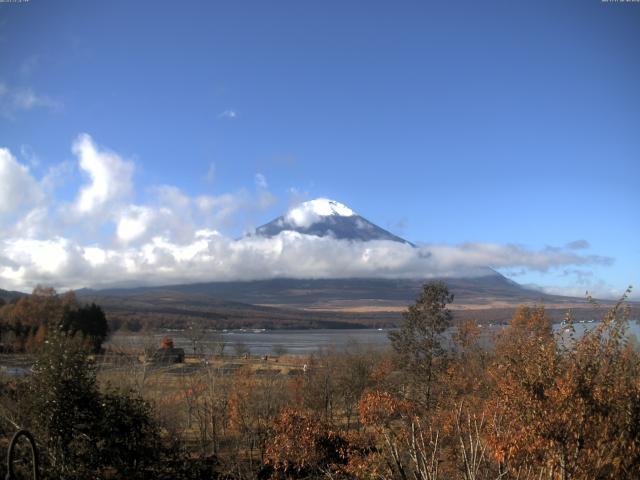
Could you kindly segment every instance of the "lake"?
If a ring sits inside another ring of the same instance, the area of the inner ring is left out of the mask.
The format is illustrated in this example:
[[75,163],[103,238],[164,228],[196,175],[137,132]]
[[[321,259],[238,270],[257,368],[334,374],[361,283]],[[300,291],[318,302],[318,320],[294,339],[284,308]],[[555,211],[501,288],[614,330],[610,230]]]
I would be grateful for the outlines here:
[[[221,333],[225,345],[224,354],[233,354],[240,343],[253,355],[261,355],[274,354],[274,350],[283,349],[287,354],[298,355],[307,355],[322,349],[332,349],[341,350],[351,347],[382,349],[389,345],[388,333],[389,329],[316,329],[312,330],[241,330],[225,331]],[[124,347],[158,346],[163,337],[168,336],[172,338],[176,347],[184,348],[187,354],[193,353],[193,345],[187,332],[179,330],[177,331],[161,331],[150,334],[116,333],[108,340],[108,345]],[[220,333],[207,332],[199,342],[205,351],[213,351],[213,344],[219,340]],[[586,331],[596,327],[599,323],[575,323],[576,338],[580,336]],[[635,336],[636,340],[640,339],[640,324],[636,321],[630,321],[628,335]],[[483,335],[487,340],[504,326],[482,326]],[[553,328],[557,332],[561,327],[556,323]]]

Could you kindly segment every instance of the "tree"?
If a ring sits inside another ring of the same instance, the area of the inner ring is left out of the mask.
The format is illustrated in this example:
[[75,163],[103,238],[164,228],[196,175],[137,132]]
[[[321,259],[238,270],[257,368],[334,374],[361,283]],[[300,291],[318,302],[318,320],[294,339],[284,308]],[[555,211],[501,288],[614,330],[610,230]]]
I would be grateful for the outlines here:
[[46,337],[45,333],[49,330],[61,327],[64,332],[74,335],[79,333],[87,339],[95,353],[99,352],[102,344],[106,338],[109,330],[104,312],[101,307],[93,303],[89,305],[81,306],[72,290],[59,295],[52,287],[37,286],[31,295],[23,296],[13,303],[0,307],[0,331],[3,335],[3,344],[15,351],[35,351],[41,346]]
[[205,326],[203,322],[189,322],[185,330],[184,335],[188,338],[193,350],[193,355],[203,354],[203,347],[202,342],[205,337],[207,332]]
[[105,314],[101,307],[92,302],[92,304],[72,309],[66,308],[61,323],[62,329],[72,335],[79,333],[88,340],[94,353],[99,353],[103,342],[108,335],[109,329]]
[[283,478],[292,479],[331,478],[366,478],[361,476],[350,475],[349,468],[350,461],[371,451],[371,445],[358,435],[353,432],[337,431],[330,429],[311,412],[298,409],[284,408],[271,423],[271,435],[267,442],[264,468],[258,473],[257,478]]
[[393,348],[399,357],[401,365],[408,374],[412,376],[419,390],[418,397],[427,407],[430,403],[435,359],[445,353],[442,344],[442,334],[451,325],[452,315],[446,305],[452,302],[454,297],[448,290],[445,284],[441,282],[432,282],[424,284],[422,291],[414,304],[409,306],[403,314],[404,321],[399,329],[388,333]]
[[14,350],[19,352],[37,347],[33,338],[41,325],[48,327],[53,325],[57,326],[60,322],[65,309],[77,306],[76,299],[72,292],[59,296],[55,290],[49,287],[37,286],[31,295],[22,296],[16,301],[6,305],[0,309],[0,329],[3,333],[3,343]]
[[139,397],[114,391],[100,392],[97,384],[95,367],[88,354],[87,344],[80,338],[70,336],[60,329],[53,329],[40,352],[33,368],[34,376],[29,380],[22,417],[26,427],[33,431],[43,447],[47,470],[52,477],[66,480],[94,478],[156,478],[148,473],[154,470],[162,450],[160,431],[152,416],[151,408],[148,403]]
[[43,347],[33,368],[34,374],[29,386],[29,393],[27,399],[29,416],[28,420],[38,439],[44,444],[49,464],[49,468],[62,478],[80,478],[90,472],[93,454],[87,431],[92,422],[92,418],[99,409],[100,404],[94,366],[87,356],[86,349],[78,339],[72,339],[58,329],[54,329],[50,333],[48,341]]
[[629,347],[627,340],[628,311],[623,304],[626,295],[609,310],[599,325],[567,345],[561,345],[552,335],[542,307],[520,308],[510,326],[498,341],[496,364],[493,374],[497,380],[494,397],[488,406],[498,424],[489,438],[495,458],[515,475],[533,466],[548,478],[556,480],[613,478],[618,479],[640,479],[640,353]]
[[213,331],[210,335],[208,341],[208,347],[209,353],[216,357],[220,357],[223,355],[226,344],[224,340],[223,332],[217,331]]
[[145,478],[145,469],[151,471],[155,468],[162,450],[159,428],[153,418],[150,405],[139,396],[129,393],[112,391],[102,394],[100,415],[96,420],[95,430],[98,438],[97,449],[99,456],[99,465],[111,471],[113,478]]

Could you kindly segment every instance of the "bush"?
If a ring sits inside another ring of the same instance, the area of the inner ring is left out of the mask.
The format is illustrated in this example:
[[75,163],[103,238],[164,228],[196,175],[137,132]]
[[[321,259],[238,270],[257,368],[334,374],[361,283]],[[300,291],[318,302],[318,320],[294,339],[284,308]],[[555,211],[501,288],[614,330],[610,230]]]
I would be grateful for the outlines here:
[[97,389],[95,370],[85,343],[78,339],[70,337],[60,330],[53,330],[38,357],[34,369],[34,374],[29,383],[25,403],[27,407],[22,416],[44,449],[44,470],[49,478],[66,479],[113,478],[145,478],[145,473],[155,469],[161,450],[159,430],[153,419],[150,406],[141,398],[111,391],[103,394]]

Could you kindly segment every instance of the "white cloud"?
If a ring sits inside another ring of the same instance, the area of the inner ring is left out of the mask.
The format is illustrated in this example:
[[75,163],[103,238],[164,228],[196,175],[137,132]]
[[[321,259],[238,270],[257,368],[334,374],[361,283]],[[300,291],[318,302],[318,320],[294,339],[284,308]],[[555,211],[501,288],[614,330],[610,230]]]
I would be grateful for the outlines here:
[[7,242],[3,253],[14,262],[24,268],[33,269],[33,273],[40,274],[55,275],[59,274],[64,268],[69,259],[70,253],[70,245],[68,240],[63,238],[55,238],[50,240],[15,239]]
[[82,215],[94,215],[115,202],[123,199],[132,192],[132,179],[134,168],[133,164],[124,160],[118,155],[109,151],[99,149],[88,134],[80,134],[74,143],[72,149],[79,161],[79,167],[89,176],[89,182],[82,187],[74,203],[75,210]]
[[38,156],[31,147],[32,146],[23,143],[20,147],[20,153],[22,158],[27,161],[27,163],[33,167],[39,166],[40,160]]
[[[527,287],[536,289],[548,294],[584,298],[588,295],[596,299],[620,299],[625,292],[624,289],[617,288],[600,280],[591,282],[587,285],[577,286],[561,286],[553,285],[549,286],[531,285],[527,285]],[[629,296],[629,300],[640,300],[639,292],[633,290]]]
[[65,184],[72,175],[75,167],[72,161],[64,161],[59,163],[49,166],[45,174],[40,181],[43,189],[48,193],[52,193],[57,188]]
[[437,261],[440,268],[446,269],[451,267],[460,268],[467,266],[487,265],[496,268],[511,268],[524,267],[529,270],[546,272],[553,268],[571,265],[609,265],[614,261],[609,257],[590,255],[581,255],[575,252],[557,248],[547,248],[540,250],[531,250],[519,245],[487,243],[466,243],[461,245],[431,245],[426,248]]
[[36,181],[31,175],[28,168],[18,162],[8,149],[0,148],[0,218],[2,215],[19,213],[25,208],[33,206],[40,202],[43,198],[40,187]]
[[54,111],[58,110],[63,107],[61,102],[46,95],[37,94],[31,87],[12,87],[4,83],[0,83],[0,113],[7,118],[12,119],[17,112],[22,111],[28,111],[37,108],[45,108]]
[[233,119],[237,118],[238,115],[236,111],[232,109],[227,109],[219,114],[217,118],[226,118]]
[[29,211],[20,218],[10,230],[10,236],[14,238],[23,238],[32,239],[44,236],[46,236],[49,230],[49,209],[45,206],[40,206]]
[[321,216],[311,208],[308,209],[296,207],[297,208],[290,209],[285,216],[286,221],[290,224],[297,227],[306,228],[321,220]]
[[[135,246],[112,247],[93,245],[82,246],[67,239],[58,238],[51,241],[6,241],[2,253],[14,266],[0,269],[0,279],[14,288],[29,287],[55,278],[56,285],[68,287],[126,285],[140,284],[155,285],[184,282],[262,279],[274,277],[317,278],[375,277],[396,278],[423,278],[465,275],[480,275],[490,273],[485,265],[499,263],[510,266],[523,265],[527,268],[548,268],[555,262],[571,262],[586,263],[586,259],[567,257],[553,257],[540,261],[549,253],[520,250],[514,254],[512,247],[499,245],[427,246],[417,248],[391,241],[352,242],[285,231],[272,238],[252,236],[234,240],[211,230],[194,231],[188,242],[173,241],[164,235],[157,235]],[[133,212],[128,224],[117,231],[124,239],[133,239],[147,228],[144,209]]]
[[162,185],[151,188],[151,190],[155,195],[157,200],[160,205],[167,206],[173,209],[178,209],[183,210],[189,208],[191,200],[188,196],[177,187],[169,185]]
[[154,214],[152,209],[145,207],[132,205],[125,209],[118,220],[116,232],[118,238],[121,242],[128,243],[139,238],[145,234],[150,224],[153,220]]
[[262,190],[257,194],[256,205],[258,211],[263,211],[275,205],[278,199],[270,192],[265,190]]
[[268,184],[266,178],[263,174],[259,173],[255,173],[254,181],[257,187],[262,188],[268,188]]
[[[487,274],[488,267],[541,272],[612,263],[610,258],[583,254],[573,243],[560,248],[529,249],[522,246],[487,243],[470,243],[459,245],[424,245],[417,248],[391,241],[354,242],[327,237],[316,237],[288,231],[271,238],[252,236],[234,239],[218,233],[228,225],[246,226],[255,214],[273,206],[276,200],[263,177],[256,175],[255,189],[210,195],[189,195],[175,186],[161,185],[149,189],[149,201],[144,204],[132,204],[134,165],[115,153],[97,146],[89,135],[83,134],[72,144],[79,166],[89,179],[81,186],[71,206],[55,201],[56,178],[63,175],[69,165],[61,164],[38,181],[5,149],[0,149],[0,213],[9,224],[0,238],[0,288],[28,290],[40,282],[66,288],[206,281],[263,279],[277,277],[320,278],[360,277],[415,278]],[[306,227],[321,216],[336,212],[346,215],[355,214],[344,205],[319,199],[291,208],[288,221]],[[88,223],[98,227],[88,232]]]
[[37,107],[45,107],[54,109],[59,107],[59,104],[55,101],[46,96],[37,95],[31,88],[23,88],[15,91],[13,98],[14,104],[18,109],[27,110]]

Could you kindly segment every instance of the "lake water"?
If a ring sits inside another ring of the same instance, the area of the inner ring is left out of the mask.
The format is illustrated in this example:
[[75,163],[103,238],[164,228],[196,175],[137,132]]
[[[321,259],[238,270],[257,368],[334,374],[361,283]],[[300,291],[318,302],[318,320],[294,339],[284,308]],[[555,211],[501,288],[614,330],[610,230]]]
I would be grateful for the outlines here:
[[[224,354],[233,354],[238,349],[238,344],[242,345],[253,355],[274,354],[274,350],[283,349],[287,354],[298,355],[307,355],[322,349],[331,349],[342,350],[348,347],[382,349],[389,345],[388,329],[316,329],[314,330],[304,330],[228,331],[222,332],[222,340],[225,345]],[[186,331],[163,331],[150,334],[115,333],[109,341],[109,345],[127,347],[158,346],[163,337],[168,336],[172,338],[176,347],[184,348],[187,354],[193,353],[193,344]],[[220,333],[209,332],[198,342],[205,352],[214,350],[214,343],[219,341]],[[576,338],[580,336],[586,331],[596,327],[599,323],[575,323]],[[635,336],[636,340],[640,340],[640,323],[631,320],[628,332],[629,336]],[[503,327],[499,326],[483,326],[483,337],[488,339]],[[554,328],[557,332],[561,327],[557,323]]]

